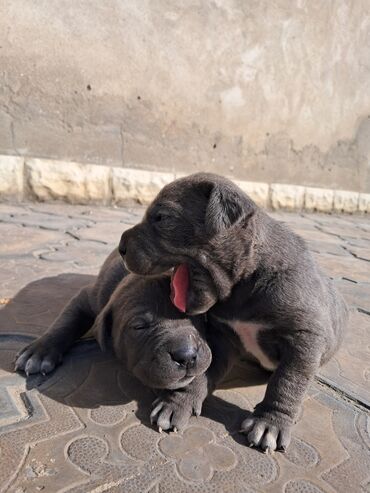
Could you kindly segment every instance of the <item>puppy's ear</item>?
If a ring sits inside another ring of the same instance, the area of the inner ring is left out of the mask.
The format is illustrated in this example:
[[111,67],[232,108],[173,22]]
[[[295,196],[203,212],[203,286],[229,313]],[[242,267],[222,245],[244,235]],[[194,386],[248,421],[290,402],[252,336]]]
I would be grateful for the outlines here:
[[206,210],[205,223],[208,234],[217,234],[239,222],[253,215],[255,211],[255,207],[252,201],[242,195],[238,190],[234,190],[230,187],[225,187],[215,183],[210,194]]
[[109,303],[108,303],[96,318],[92,328],[92,331],[95,337],[99,344],[102,351],[108,351],[112,346],[112,334],[113,318],[113,314],[112,309]]

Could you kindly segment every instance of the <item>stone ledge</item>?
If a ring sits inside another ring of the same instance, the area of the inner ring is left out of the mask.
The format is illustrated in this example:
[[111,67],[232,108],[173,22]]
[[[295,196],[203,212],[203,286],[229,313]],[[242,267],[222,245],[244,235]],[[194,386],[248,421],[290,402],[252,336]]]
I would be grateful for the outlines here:
[[55,200],[63,200],[72,204],[100,203],[107,204],[111,202],[110,178],[111,168],[103,166],[68,162],[68,163],[50,160],[40,159],[26,159],[24,176],[26,192],[26,197],[42,201]]
[[23,198],[23,178],[24,174],[23,170],[24,164],[24,158],[14,156],[0,155],[0,199],[12,198],[21,199]]
[[255,182],[251,182],[241,181],[233,180],[243,191],[249,195],[254,202],[261,207],[265,208],[269,208],[269,186],[267,183]]
[[[0,200],[15,199],[21,200],[26,199],[41,201],[60,200],[75,204],[84,204],[93,203],[122,205],[134,202],[149,204],[164,185],[181,176],[185,176],[185,173],[168,173],[129,168],[121,168],[90,164],[13,156],[0,156]],[[302,210],[322,212],[370,213],[370,194],[285,184],[272,184],[234,180],[236,184],[252,198],[259,206],[276,210]]]
[[334,201],[333,208],[335,212],[347,212],[351,213],[355,212],[359,210],[359,194],[360,193],[356,192],[337,190],[334,193]]
[[123,204],[128,201],[135,201],[141,204],[146,204],[150,203],[164,186],[175,179],[175,175],[170,173],[160,173],[136,169],[116,168],[112,168],[112,183],[113,203],[118,204]]
[[305,187],[296,185],[276,184],[270,185],[270,189],[271,205],[274,210],[282,209],[289,210],[299,210],[303,209],[304,204],[305,192]]
[[333,210],[334,198],[335,190],[327,189],[323,189],[310,187],[306,187],[305,191],[304,208],[305,210],[310,211],[330,212]]
[[370,215],[370,194],[360,193],[359,195],[359,199],[358,208],[359,212],[365,213],[369,213]]

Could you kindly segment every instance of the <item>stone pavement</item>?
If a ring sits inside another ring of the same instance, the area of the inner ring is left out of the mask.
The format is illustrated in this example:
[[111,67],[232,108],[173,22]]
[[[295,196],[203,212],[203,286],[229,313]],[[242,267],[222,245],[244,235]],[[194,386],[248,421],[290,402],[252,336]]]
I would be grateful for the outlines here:
[[142,208],[121,209],[53,204],[2,205],[0,209],[0,447],[0,490],[16,493],[42,492],[130,492],[134,493],[227,492],[231,493],[256,492],[314,493],[327,492],[370,492],[370,219],[358,216],[335,216],[275,213],[276,217],[287,222],[306,239],[319,261],[335,280],[352,308],[350,329],[342,349],[320,373],[307,395],[291,446],[286,454],[265,455],[246,446],[238,430],[244,412],[251,409],[262,397],[268,375],[258,368],[242,362],[208,401],[200,418],[193,418],[183,435],[159,434],[148,422],[149,407],[153,396],[127,373],[121,364],[101,352],[93,340],[86,339],[77,343],[62,365],[49,377],[34,376],[27,379],[11,371],[15,352],[45,330],[74,292],[91,280],[106,256],[117,243],[123,230],[140,220]]

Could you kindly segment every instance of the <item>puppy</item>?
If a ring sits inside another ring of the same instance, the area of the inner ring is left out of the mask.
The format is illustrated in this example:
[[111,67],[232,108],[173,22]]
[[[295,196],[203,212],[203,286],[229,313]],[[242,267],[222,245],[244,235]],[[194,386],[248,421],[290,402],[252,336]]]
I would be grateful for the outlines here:
[[[291,427],[295,421],[305,393],[318,368],[328,360],[339,347],[347,321],[347,311],[344,301],[313,259],[303,240],[283,224],[270,217],[232,182],[214,174],[201,173],[179,179],[164,187],[148,209],[142,222],[122,234],[119,250],[129,271],[145,276],[162,273],[173,267],[172,302],[181,310],[190,315],[207,313],[210,330],[224,337],[225,330],[239,337],[239,348],[272,372],[263,401],[257,405],[252,415],[241,424],[249,445],[259,447],[266,451],[285,450],[289,444]],[[217,350],[213,350],[212,370],[207,373],[209,389],[213,388],[236,355],[235,344],[220,344]]]
[[[51,372],[61,361],[64,354],[74,342],[90,329],[95,335],[102,349],[112,348],[116,356],[125,362],[127,369],[148,387],[156,389],[159,396],[155,403],[151,418],[161,429],[183,428],[192,414],[200,415],[202,404],[207,394],[207,386],[205,373],[211,362],[211,351],[205,339],[205,326],[203,317],[187,317],[170,302],[170,278],[166,276],[148,279],[127,273],[116,249],[108,258],[102,268],[95,284],[82,289],[69,303],[49,330],[39,338],[21,351],[16,360],[15,366],[16,370],[24,370],[27,375],[40,372],[44,374]],[[170,388],[171,400],[167,397]]]

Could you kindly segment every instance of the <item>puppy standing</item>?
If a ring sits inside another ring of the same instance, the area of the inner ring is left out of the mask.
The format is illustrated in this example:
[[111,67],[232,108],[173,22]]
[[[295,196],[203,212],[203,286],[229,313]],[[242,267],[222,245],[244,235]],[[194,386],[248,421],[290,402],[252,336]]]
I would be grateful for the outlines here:
[[148,209],[142,222],[121,235],[120,251],[129,270],[143,276],[164,272],[173,267],[172,298],[178,308],[194,315],[206,312],[216,343],[211,367],[207,374],[209,390],[214,388],[217,381],[230,366],[237,353],[234,344],[226,344],[236,333],[240,339],[239,347],[260,362],[263,367],[273,371],[263,401],[256,406],[252,417],[246,419],[242,425],[249,444],[267,450],[286,449],[290,441],[290,432],[309,384],[320,366],[326,362],[339,347],[347,321],[347,311],[344,301],[328,278],[324,276],[308,250],[303,240],[283,224],[271,218],[232,182],[216,175],[201,173],[174,181],[163,189]]

